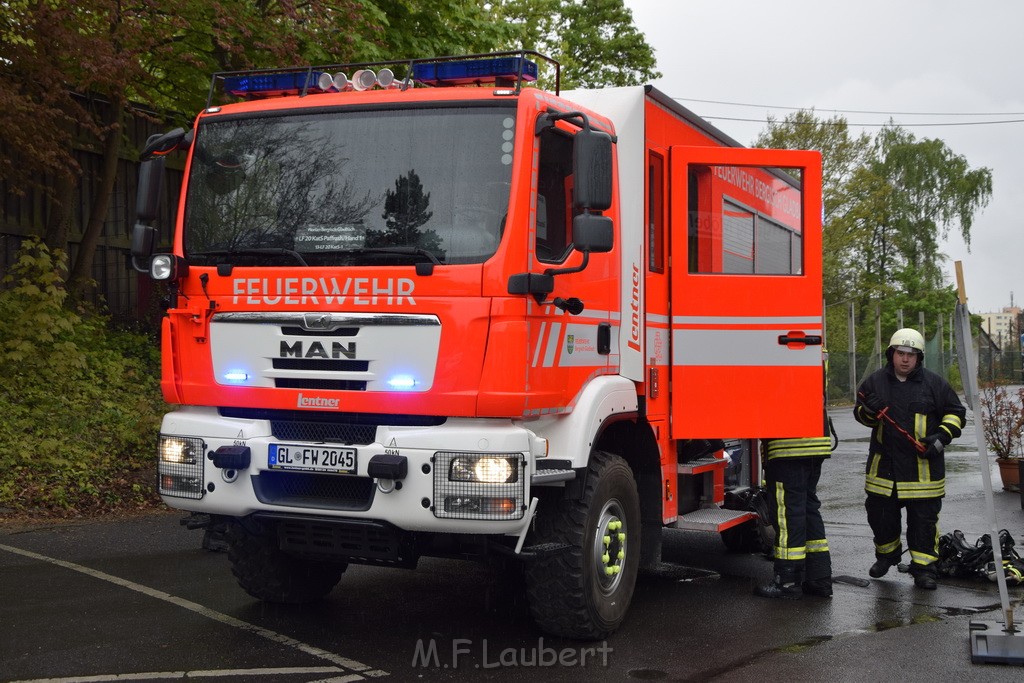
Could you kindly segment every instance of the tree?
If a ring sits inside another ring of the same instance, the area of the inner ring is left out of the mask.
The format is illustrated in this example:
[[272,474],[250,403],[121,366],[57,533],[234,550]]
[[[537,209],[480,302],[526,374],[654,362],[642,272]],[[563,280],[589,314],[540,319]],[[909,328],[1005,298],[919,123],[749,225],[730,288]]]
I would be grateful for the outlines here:
[[386,227],[384,231],[368,230],[366,243],[368,247],[408,246],[435,252],[440,249],[441,239],[433,229],[419,230],[433,217],[433,212],[428,210],[430,203],[430,192],[425,192],[419,176],[412,168],[408,174],[400,175],[395,181],[395,189],[386,191],[383,217]]
[[302,3],[270,0],[142,0],[130,5],[117,0],[42,1],[8,0],[0,17],[0,108],[5,114],[5,125],[0,128],[0,177],[17,194],[36,186],[46,192],[49,200],[48,223],[42,231],[49,246],[66,251],[74,194],[83,176],[72,151],[85,138],[97,141],[89,150],[98,156],[87,204],[92,208],[66,285],[77,297],[88,291],[94,254],[108,210],[123,147],[125,115],[155,112],[160,119],[177,118],[185,125],[206,100],[210,72],[253,68],[398,59],[535,46],[558,54],[574,74],[563,85],[621,85],[655,77],[653,52],[632,24],[631,14],[619,0],[600,0],[585,7],[582,0],[443,0],[308,0]]
[[642,34],[634,26],[631,11],[624,6],[623,0],[504,0],[492,3],[492,11],[497,21],[506,22],[515,29],[510,47],[535,50],[548,55],[561,64],[561,89],[640,85],[660,77],[653,51]]
[[[992,174],[989,168],[971,168],[964,157],[956,154],[940,139],[917,139],[912,133],[890,122],[873,137],[865,134],[853,138],[843,117],[821,120],[808,110],[787,115],[780,123],[770,119],[768,127],[756,140],[756,146],[820,149],[823,159],[825,299],[830,305],[854,299],[865,327],[858,336],[865,346],[873,342],[874,309],[879,303],[884,329],[895,329],[898,310],[923,311],[932,319],[953,309],[954,291],[943,279],[941,241],[956,227],[968,245],[975,215],[986,205],[992,193]],[[833,350],[842,348],[846,340],[833,336]]]
[[891,275],[901,282],[908,295],[924,294],[943,285],[941,265],[945,258],[938,250],[940,240],[945,238],[954,225],[959,226],[960,233],[969,249],[974,214],[986,205],[992,193],[992,177],[990,168],[971,169],[966,159],[950,150],[940,139],[917,140],[914,135],[890,123],[875,138],[875,149],[867,170],[874,177],[884,179],[890,190],[882,199],[877,223],[863,254],[869,278],[882,283]]

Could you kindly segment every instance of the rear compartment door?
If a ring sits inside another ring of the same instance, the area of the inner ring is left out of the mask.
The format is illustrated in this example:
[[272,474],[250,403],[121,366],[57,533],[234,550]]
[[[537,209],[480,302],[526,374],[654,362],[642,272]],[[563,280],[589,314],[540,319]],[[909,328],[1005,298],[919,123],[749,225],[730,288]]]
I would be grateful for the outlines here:
[[670,278],[671,360],[671,431],[674,438],[756,438],[814,436],[823,434],[823,318],[821,248],[821,154],[809,151],[677,146],[671,148],[671,269]]

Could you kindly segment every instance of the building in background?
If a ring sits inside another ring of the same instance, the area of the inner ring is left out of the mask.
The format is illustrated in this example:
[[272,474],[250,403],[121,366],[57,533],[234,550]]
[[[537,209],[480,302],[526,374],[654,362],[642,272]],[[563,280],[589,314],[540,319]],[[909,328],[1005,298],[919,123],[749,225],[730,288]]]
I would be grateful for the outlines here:
[[1010,347],[1016,344],[1019,329],[1018,320],[1021,314],[1021,308],[1014,306],[1005,307],[1000,311],[980,314],[983,319],[982,327],[997,345],[1001,347]]

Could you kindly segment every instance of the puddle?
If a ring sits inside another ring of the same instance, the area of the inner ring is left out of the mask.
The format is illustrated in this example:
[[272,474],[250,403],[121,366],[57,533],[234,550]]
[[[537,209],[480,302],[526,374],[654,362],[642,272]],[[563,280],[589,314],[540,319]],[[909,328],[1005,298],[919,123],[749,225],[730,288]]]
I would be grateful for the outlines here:
[[895,619],[883,620],[875,623],[874,630],[880,632],[900,627],[927,623],[942,622],[942,616],[935,614],[921,614],[909,619]]

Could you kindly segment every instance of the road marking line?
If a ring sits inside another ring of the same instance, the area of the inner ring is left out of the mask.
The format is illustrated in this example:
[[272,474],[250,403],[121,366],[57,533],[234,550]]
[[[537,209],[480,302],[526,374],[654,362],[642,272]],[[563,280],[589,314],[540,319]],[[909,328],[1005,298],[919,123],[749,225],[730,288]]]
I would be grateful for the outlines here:
[[[77,564],[0,543],[0,549],[33,559],[53,564],[109,582],[137,592],[178,606],[214,620],[297,650],[347,669],[363,673],[365,676],[376,677],[389,675],[383,670],[371,670],[369,666],[276,632],[241,620],[216,611],[194,602],[112,575]],[[115,678],[97,680],[119,680]]]

